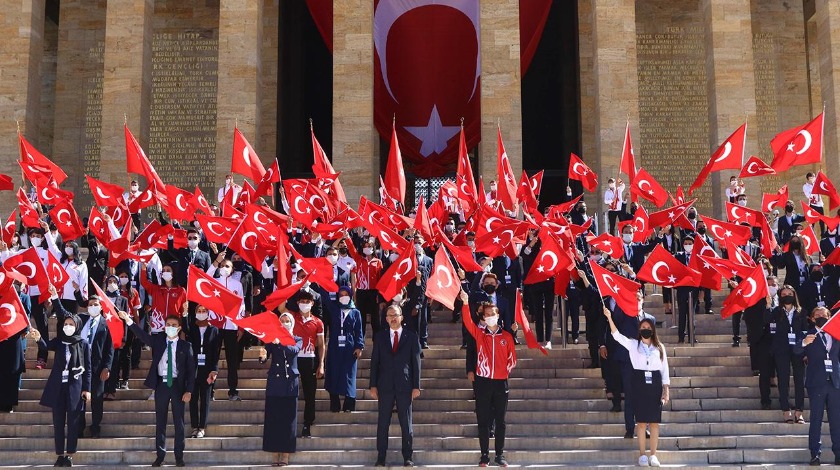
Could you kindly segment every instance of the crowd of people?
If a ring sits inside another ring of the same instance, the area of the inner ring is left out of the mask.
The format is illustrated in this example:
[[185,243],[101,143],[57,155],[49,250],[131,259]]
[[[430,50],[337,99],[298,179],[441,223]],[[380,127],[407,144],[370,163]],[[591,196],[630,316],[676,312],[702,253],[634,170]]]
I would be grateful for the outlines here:
[[[684,267],[696,266],[696,257],[719,259],[730,272],[716,279],[739,297],[753,272],[761,272],[762,299],[741,307],[713,306],[710,287],[674,279],[662,283],[665,314],[673,317],[679,343],[695,340],[691,314],[714,313],[716,308],[732,314],[733,348],[741,345],[741,322],[745,322],[752,369],[759,378],[761,407],[771,409],[770,380],[777,380],[782,423],[803,423],[806,388],[811,400],[810,420],[812,464],[820,459],[820,424],[827,409],[833,437],[840,432],[840,344],[821,331],[840,296],[840,269],[827,261],[840,239],[831,218],[820,218],[818,250],[813,225],[788,200],[783,213],[764,212],[774,245],[769,248],[760,224],[734,221],[748,232],[742,243],[726,242],[690,202],[674,201],[681,213],[647,231],[633,223],[646,211],[626,193],[623,181],[610,179],[604,192],[606,230],[600,231],[583,198],[571,198],[540,211],[526,201],[508,210],[496,182],[466,205],[460,189],[442,189],[439,202],[400,212],[371,202],[336,225],[327,220],[328,207],[321,206],[322,224],[301,218],[299,188],[280,187],[277,213],[260,196],[235,203],[246,190],[229,176],[205,215],[177,216],[159,205],[155,219],[140,216],[153,208],[134,210],[123,226],[106,206],[99,209],[100,220],[85,219],[85,232],[74,240],[62,239],[61,220],[35,190],[26,201],[37,213],[35,222],[22,220],[0,245],[0,260],[31,325],[0,342],[0,410],[10,413],[17,405],[27,339],[37,341],[36,369],[46,369],[49,351],[55,356],[40,404],[52,409],[55,435],[56,466],[71,466],[80,436],[100,437],[106,405],[129,387],[130,370],[139,369],[143,349],[151,349],[152,359],[144,385],[152,391],[156,417],[154,466],[162,466],[167,452],[166,431],[170,410],[175,430],[175,465],[183,467],[186,436],[199,439],[213,434],[212,401],[222,399],[215,385],[220,374],[226,378],[228,401],[241,401],[237,375],[246,349],[259,348],[259,363],[267,363],[263,450],[274,454],[275,466],[287,465],[296,449],[298,396],[305,402],[300,437],[310,437],[316,423],[315,394],[321,378],[333,413],[356,411],[358,361],[371,343],[370,394],[378,400],[377,467],[386,465],[388,429],[395,408],[402,431],[403,465],[413,466],[412,401],[419,398],[423,351],[436,341],[428,327],[433,303],[451,304],[453,323],[461,321],[466,374],[474,389],[481,467],[491,464],[489,441],[495,437],[494,463],[506,467],[505,442],[509,378],[517,363],[516,345],[527,341],[531,347],[552,348],[554,311],[562,304],[561,334],[576,345],[584,334],[592,368],[600,368],[614,413],[624,411],[625,438],[639,440],[639,466],[658,466],[657,444],[663,406],[670,400],[668,358],[656,330],[656,319],[643,308],[652,282],[645,273],[653,253],[663,250]],[[259,230],[225,236],[227,243],[220,242],[216,226],[233,221],[236,234],[253,213],[275,218],[271,250],[256,256],[245,240]],[[194,300],[193,293],[202,290],[192,271],[197,269],[213,280],[213,289],[231,293],[239,302],[233,310]],[[19,256],[33,252],[48,270],[59,263],[66,279],[55,286],[51,271],[46,285],[21,274]],[[264,343],[265,331],[239,326],[239,322],[269,312],[287,333]],[[605,280],[605,276],[640,281],[628,305]],[[822,198],[810,193],[815,175],[809,174],[803,190],[807,209],[823,215]],[[743,184],[735,177],[726,195],[734,207],[748,208]],[[440,271],[448,262],[453,268],[447,299],[440,299]],[[145,194],[133,180],[123,200],[128,208]],[[332,199],[339,191],[333,185],[309,194]],[[840,434],[833,441],[836,463],[840,463]],[[558,269],[558,256],[568,253],[567,264]],[[505,231],[512,233],[505,245],[498,240]],[[49,322],[56,317],[56,334],[51,336]],[[791,375],[794,383],[793,401],[788,393]],[[521,320],[524,309],[535,326]],[[187,408],[192,432],[185,430]],[[90,403],[91,425],[84,416]]]

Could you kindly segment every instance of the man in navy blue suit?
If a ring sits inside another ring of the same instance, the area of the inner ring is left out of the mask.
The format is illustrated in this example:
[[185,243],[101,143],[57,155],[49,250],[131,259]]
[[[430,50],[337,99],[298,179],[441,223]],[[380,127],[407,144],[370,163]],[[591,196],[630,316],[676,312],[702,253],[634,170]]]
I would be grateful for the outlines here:
[[385,466],[386,455],[388,444],[388,432],[391,421],[392,410],[395,402],[402,435],[402,453],[405,466],[415,466],[412,460],[413,448],[412,415],[412,401],[420,396],[421,350],[418,335],[402,326],[403,316],[400,307],[391,304],[386,311],[386,320],[391,328],[378,332],[371,358],[370,383],[371,396],[378,401],[377,452],[376,466]]
[[[104,387],[110,376],[114,354],[113,341],[105,319],[101,315],[100,298],[96,295],[91,295],[87,302],[87,315],[80,315],[84,325],[81,331],[81,337],[91,348],[92,381],[91,388],[91,396],[92,424],[90,428],[90,437],[96,438],[100,437],[100,425],[103,417],[104,407]],[[79,435],[81,436],[86,425],[85,413],[81,415],[80,423],[81,429]]]
[[154,390],[156,415],[156,443],[157,457],[152,466],[161,467],[166,453],[166,431],[168,410],[171,404],[175,432],[174,449],[177,467],[185,467],[183,456],[185,445],[184,418],[185,404],[190,402],[196,374],[196,364],[193,358],[192,348],[189,342],[178,338],[181,328],[181,319],[177,316],[169,316],[165,321],[165,334],[152,336],[134,323],[126,312],[120,311],[119,315],[138,339],[152,348],[153,357],[150,369],[144,385]]
[[824,307],[816,307],[810,315],[816,326],[811,328],[801,342],[797,341],[799,349],[803,349],[807,360],[805,383],[810,401],[809,449],[811,454],[810,466],[819,466],[821,451],[821,430],[824,411],[828,411],[829,428],[832,440],[832,451],[835,457],[834,464],[840,466],[840,362],[840,342],[822,330],[830,315],[829,310]]

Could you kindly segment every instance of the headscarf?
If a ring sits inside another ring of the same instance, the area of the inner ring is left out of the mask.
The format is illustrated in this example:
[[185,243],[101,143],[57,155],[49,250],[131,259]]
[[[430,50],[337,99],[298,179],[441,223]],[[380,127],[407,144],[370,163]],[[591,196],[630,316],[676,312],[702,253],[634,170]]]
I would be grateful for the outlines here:
[[57,337],[62,343],[68,346],[70,353],[70,359],[67,365],[67,369],[71,372],[75,380],[79,378],[85,370],[83,363],[84,344],[82,342],[81,332],[83,325],[80,316],[73,314],[69,314],[64,317],[65,321],[68,318],[72,319],[75,324],[76,328],[73,335],[67,336],[63,330],[64,321],[61,322],[62,328],[59,328]]
[[283,316],[288,317],[291,322],[292,328],[290,334],[294,335],[293,334],[293,333],[295,326],[295,321],[294,317],[291,313],[287,312],[283,312],[279,317],[279,319],[282,323]]
[[[341,309],[355,309],[356,307],[353,300],[353,289],[349,286],[344,285],[339,287],[338,294],[336,297],[336,301]],[[347,292],[350,298],[350,302],[346,306],[341,304],[338,300],[341,296],[342,291]]]
[[[120,292],[120,285],[118,276],[111,274],[106,277],[104,286],[106,287],[104,291],[106,296],[116,298],[121,295]],[[108,289],[107,291],[107,284],[112,281],[115,282],[118,286],[116,291],[112,293]]]

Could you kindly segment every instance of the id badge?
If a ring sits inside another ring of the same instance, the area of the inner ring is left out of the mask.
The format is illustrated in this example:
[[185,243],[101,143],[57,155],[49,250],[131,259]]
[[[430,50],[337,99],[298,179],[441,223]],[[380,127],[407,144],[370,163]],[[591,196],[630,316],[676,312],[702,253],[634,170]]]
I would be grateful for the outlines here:
[[652,385],[653,383],[653,378],[652,371],[645,371],[645,383],[649,385]]
[[206,364],[206,355],[204,354],[198,354],[197,357],[197,361],[198,366],[205,366]]
[[345,347],[346,347],[346,337],[345,335],[342,335],[338,336],[338,346],[342,348]]
[[793,345],[795,345],[796,341],[796,337],[795,333],[788,333],[788,344],[792,346]]
[[510,275],[506,275],[505,278],[505,282],[506,284],[510,284],[511,282],[511,277]]
[[68,383],[69,379],[69,371],[67,370],[63,370],[62,373],[62,383]]
[[776,332],[776,323],[770,323],[770,332],[771,334],[775,334]]
[[833,365],[831,360],[830,359],[826,359],[825,361],[824,359],[825,369],[826,373],[827,373],[831,374],[833,371]]
[[825,307],[825,305],[826,305],[824,301],[819,301],[818,303],[817,301],[817,306],[821,307]]
[[337,296],[337,294],[333,292],[330,292],[329,295],[331,300],[336,300]]

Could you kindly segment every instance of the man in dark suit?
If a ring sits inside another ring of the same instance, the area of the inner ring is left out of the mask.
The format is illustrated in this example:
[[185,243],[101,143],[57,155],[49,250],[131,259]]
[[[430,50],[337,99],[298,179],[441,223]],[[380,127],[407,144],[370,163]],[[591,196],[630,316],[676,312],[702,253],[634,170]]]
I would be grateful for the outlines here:
[[195,387],[190,402],[190,415],[193,431],[191,437],[196,438],[204,438],[209,412],[211,397],[211,391],[218,374],[218,366],[221,337],[218,328],[209,324],[209,311],[204,305],[197,305],[195,315],[196,320],[195,327],[189,331],[189,341],[192,347],[196,365]]
[[211,259],[208,253],[199,249],[200,235],[194,228],[187,229],[187,248],[174,248],[173,239],[168,239],[168,252],[172,256],[175,267],[175,283],[182,287],[187,288],[187,274],[190,265],[194,265],[206,272],[209,268],[211,264]]
[[370,384],[371,396],[378,401],[377,452],[376,466],[385,466],[388,443],[388,432],[391,421],[391,415],[395,402],[402,435],[402,453],[405,467],[415,466],[412,460],[413,446],[412,417],[412,401],[420,396],[421,363],[420,358],[421,349],[417,335],[411,331],[402,327],[403,316],[400,307],[391,304],[386,311],[386,320],[391,328],[378,332],[371,357]]
[[800,287],[798,294],[801,304],[803,314],[808,315],[817,307],[830,307],[836,303],[837,289],[831,289],[824,276],[823,267],[817,263],[810,266],[809,276]]
[[157,459],[152,463],[152,467],[161,467],[166,453],[166,431],[168,410],[171,404],[175,434],[174,444],[175,448],[176,466],[181,467],[185,466],[183,455],[185,446],[184,417],[185,404],[190,402],[196,374],[196,368],[190,343],[184,340],[178,339],[181,319],[176,316],[170,316],[166,319],[165,334],[152,336],[134,323],[126,312],[120,310],[119,316],[139,340],[151,347],[153,356],[151,366],[144,385],[154,390],[156,415],[156,441]]
[[498,279],[494,273],[488,273],[483,276],[480,283],[469,295],[470,310],[475,318],[479,304],[480,305],[484,302],[490,302],[497,307],[499,311],[499,324],[514,337],[514,341],[519,344],[515,337],[515,332],[512,328],[514,321],[514,312],[507,300],[498,294]]
[[785,214],[778,219],[778,241],[781,246],[785,245],[796,231],[795,227],[800,224],[804,224],[805,220],[803,216],[795,213],[795,207],[792,201],[787,201],[785,208]]
[[[81,331],[81,338],[91,347],[91,363],[92,369],[91,396],[92,424],[90,430],[90,437],[96,438],[100,437],[100,426],[103,416],[105,385],[109,378],[114,356],[114,347],[112,338],[108,328],[106,319],[101,316],[100,298],[96,295],[89,295],[87,309],[87,315],[80,315],[84,325]],[[79,434],[81,437],[86,426],[85,414],[82,414],[80,421],[80,430]]]
[[[676,288],[678,317],[678,343],[685,343],[685,338],[687,334],[689,311],[689,296],[691,297],[693,306],[695,313],[699,312],[699,289],[696,287],[687,287],[681,286]],[[693,252],[694,244],[694,239],[690,236],[686,236],[682,238],[683,251],[676,254],[675,258],[684,265],[688,266],[691,256],[698,256]]]
[[834,464],[840,466],[840,361],[840,342],[832,337],[821,329],[829,319],[829,310],[823,307],[815,309],[811,317],[816,326],[810,329],[807,336],[797,345],[797,349],[804,349],[804,354],[808,361],[806,368],[805,385],[807,389],[810,402],[809,448],[811,456],[810,465],[815,466],[820,465],[821,445],[821,434],[824,412],[827,408],[828,414],[829,428],[832,439],[832,451],[835,457]]
[[624,256],[626,261],[632,268],[634,272],[639,272],[645,261],[646,257],[656,246],[662,242],[661,237],[652,237],[644,243],[632,242],[634,229],[632,225],[628,224],[622,228],[622,236]]
[[430,257],[426,255],[422,248],[424,241],[420,235],[415,235],[414,240],[414,245],[417,258],[417,264],[418,268],[414,280],[410,281],[406,287],[407,289],[408,300],[407,307],[411,308],[411,319],[408,324],[419,336],[421,348],[426,350],[428,346],[429,300],[426,296],[426,285],[432,271],[434,262]]

